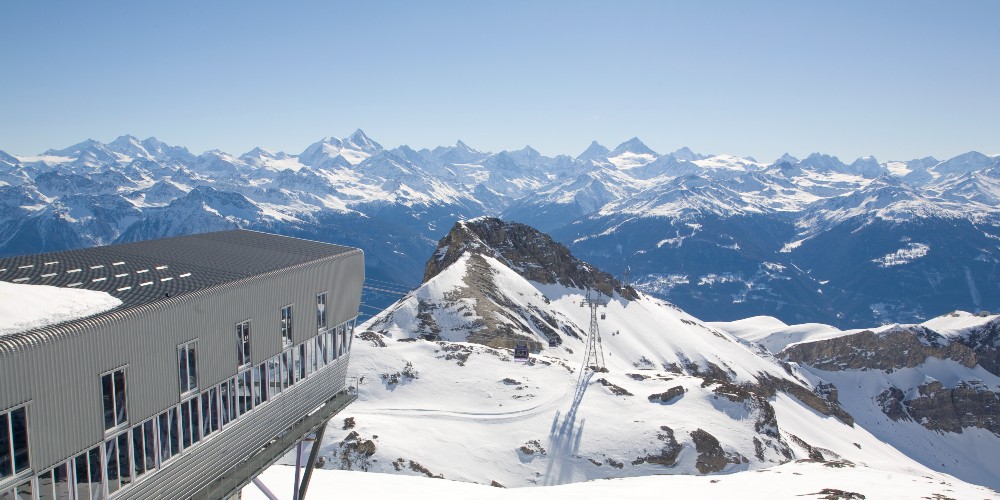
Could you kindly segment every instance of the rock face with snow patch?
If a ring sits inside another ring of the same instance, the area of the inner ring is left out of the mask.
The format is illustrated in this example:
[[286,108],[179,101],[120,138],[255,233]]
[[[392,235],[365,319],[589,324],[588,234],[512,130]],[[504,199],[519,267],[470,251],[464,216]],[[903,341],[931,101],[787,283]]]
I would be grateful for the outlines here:
[[918,366],[924,363],[928,357],[953,360],[969,368],[975,367],[978,361],[974,350],[957,342],[950,342],[927,328],[916,326],[912,327],[897,327],[876,333],[868,330],[850,335],[819,341],[794,344],[784,349],[781,353],[790,361],[808,364],[823,370],[867,369],[888,370]]
[[[730,473],[799,460],[870,462],[919,465],[871,436],[839,402],[840,391],[790,364],[780,362],[764,349],[712,327],[672,305],[639,293],[624,298],[619,284],[529,227],[492,219],[477,219],[456,224],[427,265],[427,279],[418,289],[361,326],[351,364],[366,376],[359,401],[344,412],[358,424],[351,432],[379,437],[377,451],[365,462],[371,471],[419,475],[417,470],[402,466],[411,461],[443,478],[509,486],[549,484],[625,475]],[[598,320],[606,373],[580,372],[591,318],[590,308],[579,307],[587,286],[604,282],[614,291]],[[324,448],[335,465],[346,447],[341,431],[332,431]],[[512,345],[526,341],[533,351],[527,363],[514,363]]]
[[[954,474],[966,480],[997,487],[1000,468],[994,461],[981,459],[982,454],[1000,453],[1000,378],[995,372],[996,334],[998,316],[977,315],[956,311],[918,325],[895,325],[855,331],[840,331],[826,325],[807,325],[789,326],[771,319],[715,324],[718,328],[738,331],[747,338],[766,339],[780,358],[805,371],[820,393],[832,394],[857,419],[859,424],[929,467]],[[781,342],[780,335],[792,336],[792,342]],[[768,327],[777,330],[764,336]],[[762,330],[754,331],[754,323]]]
[[503,261],[526,279],[545,284],[559,284],[567,287],[592,289],[608,296],[616,293],[629,300],[637,298],[636,290],[623,286],[616,278],[573,257],[565,246],[552,240],[549,236],[527,225],[489,217],[483,217],[465,221],[459,221],[439,244],[433,258],[428,261],[424,277],[424,283],[468,253],[489,255]]

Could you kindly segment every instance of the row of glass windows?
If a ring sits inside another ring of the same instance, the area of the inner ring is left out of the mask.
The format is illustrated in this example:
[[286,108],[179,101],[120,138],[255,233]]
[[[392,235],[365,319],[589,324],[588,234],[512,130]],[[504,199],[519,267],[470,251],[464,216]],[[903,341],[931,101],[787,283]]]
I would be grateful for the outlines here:
[[[110,398],[111,412],[105,407],[105,425],[110,431],[103,444],[84,451],[18,485],[0,490],[0,500],[17,499],[60,500],[64,499],[93,500],[108,497],[168,463],[184,451],[193,447],[260,406],[277,397],[295,384],[334,362],[350,350],[353,327],[353,320],[326,330],[304,343],[289,348],[256,366],[243,369],[235,376],[200,393],[188,391],[180,403],[128,430],[123,409],[125,405],[124,386],[126,371],[124,367],[102,375],[102,388]],[[28,470],[27,429],[25,406],[0,414],[0,426],[18,430],[17,436],[23,436],[23,447],[19,445],[15,456],[12,432],[0,438],[0,443],[15,459],[0,460],[0,471],[7,462],[11,471]],[[179,359],[189,379],[194,365],[189,362],[196,351],[196,341],[179,346]],[[123,390],[117,391],[119,379]]]
[[[251,321],[247,320],[236,324],[235,330],[236,340],[237,368],[248,367],[251,362],[251,346],[250,342],[251,330]],[[293,305],[287,305],[280,309],[280,326],[281,344],[283,349],[293,346]],[[316,304],[316,321],[317,331],[327,327],[326,305],[327,299],[327,292],[317,293]],[[192,386],[185,379],[186,375],[191,375],[193,369],[181,366],[182,392],[186,386],[189,391]]]

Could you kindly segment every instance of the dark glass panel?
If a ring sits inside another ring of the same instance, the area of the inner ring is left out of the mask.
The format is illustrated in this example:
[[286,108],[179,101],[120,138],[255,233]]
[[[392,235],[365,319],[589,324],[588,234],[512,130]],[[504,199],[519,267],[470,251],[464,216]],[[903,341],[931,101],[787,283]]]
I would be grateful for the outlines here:
[[158,435],[159,439],[160,457],[160,463],[162,464],[171,458],[169,431],[169,420],[168,413],[164,412],[158,416],[158,427],[159,431]]
[[95,446],[88,451],[90,479],[90,488],[91,498],[95,500],[99,499],[103,497],[102,478],[102,473],[100,451],[100,446]]
[[114,401],[112,375],[110,374],[106,374],[102,376],[102,398],[104,414],[104,426],[105,430],[113,428],[115,425]]
[[189,390],[193,390],[198,387],[197,376],[197,362],[196,343],[191,343],[188,347],[188,386]]
[[199,398],[192,398],[189,402],[191,409],[191,416],[192,420],[191,425],[192,443],[196,443],[200,441],[201,437],[199,419],[200,412],[199,409]]
[[33,500],[32,486],[32,482],[28,480],[19,485],[15,489],[15,498],[18,500]]
[[13,463],[10,451],[9,418],[7,413],[0,414],[0,480],[13,475],[13,470],[12,465]]
[[37,479],[38,491],[38,500],[55,500],[53,485],[53,471],[50,470],[38,475]]
[[124,424],[127,420],[125,374],[125,370],[119,370],[114,373],[115,405],[117,412],[116,425]]
[[128,432],[118,435],[118,447],[119,477],[123,488],[131,482],[132,471],[131,473],[131,464],[129,450],[129,445]]
[[188,373],[188,359],[186,346],[180,346],[178,349],[178,358],[179,376],[180,392],[183,393],[191,389],[187,381],[189,380]]
[[76,480],[76,498],[84,500],[90,498],[89,484],[88,480],[89,476],[86,453],[82,453],[75,458]]
[[207,391],[201,394],[201,424],[202,436],[207,437],[211,432],[211,420],[210,409],[211,405],[209,401],[210,391]]
[[155,419],[151,419],[143,424],[144,457],[146,471],[152,471],[156,469],[156,444],[155,440],[156,436],[155,425],[156,424]]
[[222,402],[221,409],[221,422],[223,426],[229,423],[230,419],[229,402],[229,384],[227,380],[220,385],[220,394]]
[[181,426],[180,424],[183,447],[186,449],[191,446],[192,442],[191,436],[192,426],[190,408],[186,401],[185,403],[181,403]]
[[10,425],[12,433],[13,458],[14,466],[14,473],[17,474],[30,468],[29,459],[27,415],[25,407],[21,407],[10,412]]
[[105,442],[106,472],[106,482],[109,493],[113,494],[115,492],[119,489],[119,483],[118,476],[119,472],[118,463],[118,456],[115,439],[112,439]]
[[144,443],[143,426],[139,425],[132,429],[132,439],[133,459],[135,466],[135,474],[137,478],[143,475],[146,471],[145,466],[144,453],[145,447]]
[[71,489],[69,474],[69,468],[65,462],[53,468],[54,478],[55,497],[60,500],[67,500],[71,498]]
[[172,455],[177,455],[180,451],[180,434],[178,413],[176,408],[172,408],[168,410],[170,426],[169,436],[170,442],[170,450]]

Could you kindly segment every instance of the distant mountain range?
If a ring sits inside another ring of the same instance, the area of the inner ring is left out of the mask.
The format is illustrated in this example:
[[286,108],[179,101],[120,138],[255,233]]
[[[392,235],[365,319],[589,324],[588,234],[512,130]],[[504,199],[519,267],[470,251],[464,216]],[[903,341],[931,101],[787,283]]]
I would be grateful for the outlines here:
[[[547,232],[578,255],[652,295],[664,297],[705,320],[730,320],[766,313],[789,323],[820,322],[846,327],[898,322],[916,323],[956,309],[975,311],[1000,310],[1000,157],[971,152],[943,161],[932,158],[884,162],[866,156],[849,163],[817,152],[801,160],[787,155],[769,163],[726,155],[705,155],[683,148],[667,155],[655,152],[635,137],[611,149],[594,142],[579,156],[545,157],[530,147],[515,151],[481,152],[460,141],[453,146],[418,150],[403,146],[388,150],[359,130],[346,138],[324,138],[297,155],[256,148],[238,157],[217,150],[199,154],[150,138],[122,136],[107,144],[92,140],[29,157],[0,153],[0,255],[48,251],[239,227],[358,246],[365,250],[370,278],[411,286],[419,284],[427,256],[456,220],[492,215],[529,224]],[[364,312],[373,313],[394,297],[371,295]]]

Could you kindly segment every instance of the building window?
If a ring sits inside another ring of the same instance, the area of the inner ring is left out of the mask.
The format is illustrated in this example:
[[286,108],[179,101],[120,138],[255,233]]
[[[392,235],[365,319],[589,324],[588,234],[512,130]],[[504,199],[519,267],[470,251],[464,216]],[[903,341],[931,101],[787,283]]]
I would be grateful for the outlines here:
[[26,407],[22,406],[0,413],[0,480],[16,475],[29,469],[29,458],[27,412]]
[[111,430],[127,424],[126,386],[125,379],[125,368],[123,367],[108,373],[101,375],[103,409],[104,411],[104,427],[105,431]]
[[321,329],[327,327],[326,305],[327,299],[326,301],[327,295],[326,291],[321,293],[317,294],[317,329]]
[[305,379],[307,375],[306,371],[307,365],[307,350],[306,343],[298,345],[298,350],[296,355],[297,371],[295,375],[296,379],[296,382],[300,380]]
[[283,370],[281,363],[281,355],[280,354],[271,358],[268,362],[268,391],[273,396],[279,395],[283,388],[281,382]]
[[[66,461],[64,461],[38,476],[38,498],[41,500],[54,499],[70,499],[71,495],[69,469]],[[72,461],[67,462],[72,464]],[[24,498],[31,498],[29,496]]]
[[251,361],[250,334],[250,319],[236,324],[237,353],[238,367],[243,367],[249,365]]
[[128,486],[131,482],[131,465],[129,453],[128,432],[124,432],[116,437],[110,439],[105,442],[105,475],[104,479],[108,489],[108,493],[111,494],[122,488]]
[[197,391],[198,386],[197,379],[197,341],[195,340],[178,346],[179,381],[181,394]]
[[229,403],[229,381],[225,381],[220,384],[219,389],[221,404],[220,408],[221,420],[221,425],[224,426],[230,422],[230,410],[231,406]]
[[102,483],[101,450],[100,446],[96,446],[85,452],[80,454],[75,457],[76,486],[77,492],[76,498],[81,499],[100,498],[104,497]]
[[282,348],[286,348],[292,345],[292,330],[293,326],[292,311],[292,304],[281,308],[281,321],[280,326],[282,342]]
[[254,406],[260,405],[268,400],[268,367],[269,361],[266,361],[258,366],[256,371],[254,374]]
[[252,409],[252,370],[247,370],[237,375],[236,380],[236,385],[237,389],[236,394],[237,407],[238,413],[234,413],[234,417],[241,416],[248,412]]

